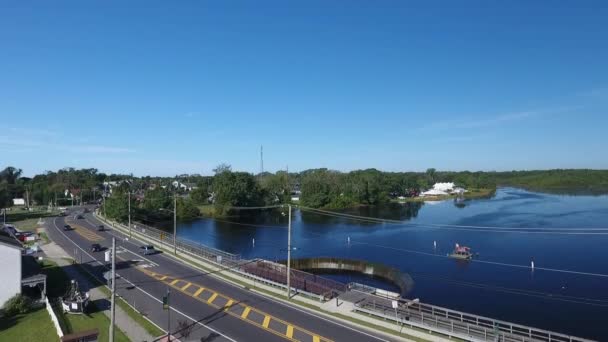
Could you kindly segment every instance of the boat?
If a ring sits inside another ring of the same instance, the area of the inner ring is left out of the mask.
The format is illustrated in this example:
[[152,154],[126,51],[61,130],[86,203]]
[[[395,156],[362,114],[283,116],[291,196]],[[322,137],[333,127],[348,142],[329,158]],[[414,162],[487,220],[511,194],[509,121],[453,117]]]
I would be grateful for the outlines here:
[[470,248],[466,246],[460,246],[457,242],[454,250],[451,254],[447,255],[452,258],[463,260],[468,260],[472,259],[473,255]]

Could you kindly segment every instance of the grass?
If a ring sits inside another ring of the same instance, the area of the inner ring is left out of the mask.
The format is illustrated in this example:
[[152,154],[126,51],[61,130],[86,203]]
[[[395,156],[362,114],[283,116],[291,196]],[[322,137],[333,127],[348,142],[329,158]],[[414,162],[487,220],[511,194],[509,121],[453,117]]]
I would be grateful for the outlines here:
[[[108,341],[109,327],[110,322],[108,317],[102,311],[98,311],[96,306],[92,303],[89,303],[88,309],[90,313],[81,315],[71,314],[65,314],[61,312],[56,312],[65,334],[98,328],[99,332],[99,341]],[[49,260],[44,260],[43,265],[42,272],[47,275],[47,293],[49,297],[62,297],[66,292],[70,283],[70,280],[63,270],[55,263]],[[117,328],[115,331],[115,341],[130,341],[125,334]]]
[[202,216],[210,217],[214,217],[215,215],[215,206],[212,204],[208,204],[206,205],[201,205],[197,206]]
[[30,218],[18,221],[12,222],[12,223],[18,230],[23,231],[30,231],[35,232],[37,228],[41,226],[37,223],[39,218]]
[[43,217],[49,217],[57,215],[58,211],[49,212],[45,209],[46,210],[39,210],[31,211],[23,210],[19,208],[14,208],[11,210],[6,212],[6,217],[7,223],[13,223],[30,219],[37,219]]
[[22,314],[11,317],[4,317],[0,318],[0,341],[22,341],[55,342],[60,341],[50,317],[45,308],[41,308],[26,314]]
[[[143,315],[137,311],[131,306],[123,299],[119,297],[116,297],[116,302],[120,308],[124,310],[127,314],[131,318],[151,335],[157,337],[165,334],[165,332],[160,329],[147,319]],[[103,282],[89,273],[80,265],[76,263],[76,269],[84,276],[90,281],[95,284],[100,284],[99,288],[106,296],[110,297],[111,293],[109,289],[105,286]]]

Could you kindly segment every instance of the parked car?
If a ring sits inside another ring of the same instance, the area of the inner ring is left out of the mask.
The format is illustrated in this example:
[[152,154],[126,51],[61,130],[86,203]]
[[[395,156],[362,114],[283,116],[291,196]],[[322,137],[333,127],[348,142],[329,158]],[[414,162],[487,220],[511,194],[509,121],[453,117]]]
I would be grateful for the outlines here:
[[72,228],[69,224],[65,224],[67,225],[64,225],[63,229],[64,231],[68,231],[72,229]]
[[154,247],[155,246],[149,245],[145,245],[140,247],[140,252],[144,255],[149,255],[157,253],[157,252]]
[[79,214],[75,215],[74,217],[75,221],[77,219],[82,219],[84,218],[83,215]]
[[98,225],[97,227],[97,231],[104,231],[105,229],[104,225]]
[[102,250],[102,248],[100,244],[96,243],[95,243],[91,245],[91,251],[94,252],[98,252]]
[[19,241],[24,242],[26,241],[27,237],[34,235],[34,233],[32,232],[19,232],[15,234]]

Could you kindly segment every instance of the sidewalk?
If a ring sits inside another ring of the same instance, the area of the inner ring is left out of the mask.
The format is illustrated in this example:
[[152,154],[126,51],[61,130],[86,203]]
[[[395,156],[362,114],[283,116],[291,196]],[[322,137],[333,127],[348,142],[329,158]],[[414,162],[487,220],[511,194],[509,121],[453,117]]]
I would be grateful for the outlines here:
[[[110,319],[110,306],[109,299],[104,292],[101,291],[98,284],[91,284],[88,278],[84,276],[74,268],[64,266],[70,266],[72,263],[64,258],[69,258],[69,254],[54,242],[50,242],[41,247],[49,259],[55,262],[62,267],[70,279],[75,279],[81,288],[89,289],[88,291],[90,295],[91,301],[102,300],[106,300],[107,304],[99,308],[104,311],[105,315]],[[154,337],[152,336],[126,313],[120,306],[115,305],[115,319],[116,325],[132,342],[149,341],[153,341]]]

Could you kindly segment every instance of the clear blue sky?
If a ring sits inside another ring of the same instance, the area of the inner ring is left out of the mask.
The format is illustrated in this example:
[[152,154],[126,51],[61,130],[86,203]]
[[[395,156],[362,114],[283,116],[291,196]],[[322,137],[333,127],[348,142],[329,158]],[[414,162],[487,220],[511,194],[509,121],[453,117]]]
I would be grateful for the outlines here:
[[608,168],[608,6],[605,1],[419,1],[213,1],[39,1],[0,1],[0,164],[23,168],[26,175],[66,167],[95,167],[103,171],[142,175],[207,174],[222,161],[233,165],[234,170],[259,171],[259,147],[263,144],[265,170],[326,167],[341,170],[373,167],[391,171],[422,170],[431,167],[444,170],[498,170],[552,168]]

